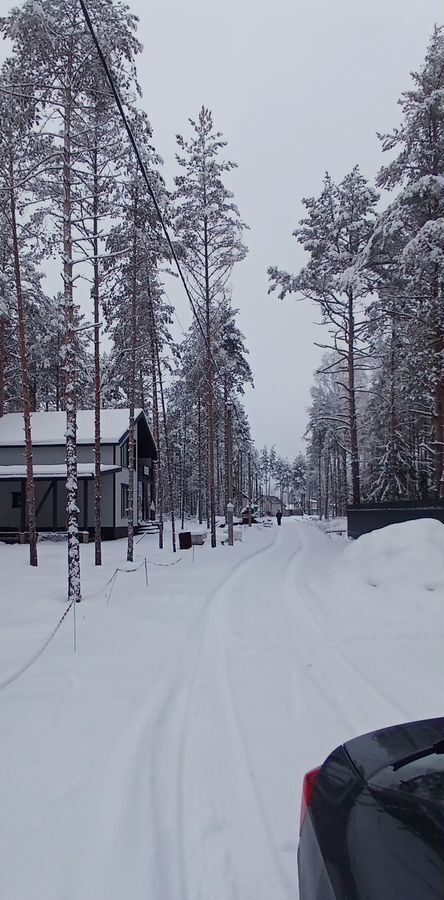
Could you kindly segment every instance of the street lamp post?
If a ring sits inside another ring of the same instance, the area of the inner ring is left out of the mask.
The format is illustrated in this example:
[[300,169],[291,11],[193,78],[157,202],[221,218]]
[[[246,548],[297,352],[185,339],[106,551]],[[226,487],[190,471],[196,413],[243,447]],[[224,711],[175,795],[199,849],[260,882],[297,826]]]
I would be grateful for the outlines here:
[[234,541],[234,534],[233,521],[234,505],[230,500],[227,504],[227,513],[228,535],[228,545],[233,547]]

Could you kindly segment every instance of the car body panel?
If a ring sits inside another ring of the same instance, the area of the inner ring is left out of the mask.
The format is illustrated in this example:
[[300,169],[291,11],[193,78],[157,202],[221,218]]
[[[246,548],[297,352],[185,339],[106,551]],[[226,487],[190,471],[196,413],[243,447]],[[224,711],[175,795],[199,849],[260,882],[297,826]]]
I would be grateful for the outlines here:
[[[323,764],[313,791],[310,808],[302,825],[298,857],[300,900],[430,900],[444,900],[444,754],[430,753],[430,748],[444,737],[444,718],[398,726],[359,737],[336,749]],[[424,750],[423,758],[404,763],[410,756]]]
[[368,782],[378,772],[390,765],[394,765],[400,760],[414,752],[429,747],[444,737],[444,717],[412,722],[377,730],[348,741],[344,746],[353,763],[364,779]]

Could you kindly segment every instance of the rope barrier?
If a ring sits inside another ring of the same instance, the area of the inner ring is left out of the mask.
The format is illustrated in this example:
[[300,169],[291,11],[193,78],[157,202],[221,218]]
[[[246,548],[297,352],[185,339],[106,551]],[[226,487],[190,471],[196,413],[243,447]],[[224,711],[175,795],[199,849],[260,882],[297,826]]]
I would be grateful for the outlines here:
[[185,557],[181,557],[176,560],[170,563],[163,563],[152,561],[148,559],[147,558],[147,562],[151,565],[162,567],[169,567],[174,566],[181,562],[184,558]]
[[111,579],[110,580],[111,584],[109,593],[106,601],[106,605],[109,605],[111,595],[114,588],[117,577],[119,573],[133,573],[139,571],[144,565],[146,568],[146,560],[144,559],[138,567],[131,569],[125,569],[117,567],[116,568]]
[[0,682],[0,689],[5,688],[17,679],[29,669],[33,664],[43,653],[56,634],[71,608],[76,601],[72,600],[64,612],[59,621],[49,636],[41,647],[28,662],[8,678],[2,682]]
[[115,575],[115,571],[112,576],[111,576],[103,587],[94,593],[82,598],[82,600],[89,600],[94,599],[99,596],[106,591],[107,588],[113,579]]
[[[86,600],[91,600],[103,593],[110,587],[106,605],[108,606],[115,582],[119,573],[131,574],[141,570],[145,566],[145,580],[148,587],[148,577],[147,564],[154,565],[161,567],[170,567],[178,564],[185,557],[181,557],[171,563],[161,563],[149,560],[145,557],[140,564],[134,568],[128,569],[116,567],[112,575],[101,589],[90,595],[81,599]],[[8,686],[26,672],[43,653],[55,636],[75,602],[76,601],[72,600],[59,620],[57,624],[43,644],[27,663],[14,672],[12,675],[0,683],[0,691]],[[74,623],[74,651],[76,651],[76,632]]]

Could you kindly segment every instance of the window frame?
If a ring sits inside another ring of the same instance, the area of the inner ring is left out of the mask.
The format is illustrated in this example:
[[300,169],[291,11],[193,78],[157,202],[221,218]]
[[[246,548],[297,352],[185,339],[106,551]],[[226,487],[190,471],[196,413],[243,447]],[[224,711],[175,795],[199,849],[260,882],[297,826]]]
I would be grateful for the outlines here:
[[121,499],[120,497],[121,502],[120,507],[121,505],[121,518],[129,518],[128,505],[128,491],[129,487],[128,484],[121,483]]
[[127,438],[120,446],[120,464],[122,468],[129,468],[129,442]]
[[21,510],[22,508],[22,491],[17,491],[13,490],[11,493],[11,499],[12,509],[16,509]]

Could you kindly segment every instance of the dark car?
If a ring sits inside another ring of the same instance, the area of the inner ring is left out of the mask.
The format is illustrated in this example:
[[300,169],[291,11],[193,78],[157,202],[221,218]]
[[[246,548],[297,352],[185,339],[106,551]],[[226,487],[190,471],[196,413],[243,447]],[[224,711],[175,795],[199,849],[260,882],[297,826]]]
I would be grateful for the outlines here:
[[304,779],[301,808],[301,824],[298,860],[300,900],[433,900],[444,900],[444,717],[404,724],[372,732],[352,740],[334,750],[321,767],[308,772]]

